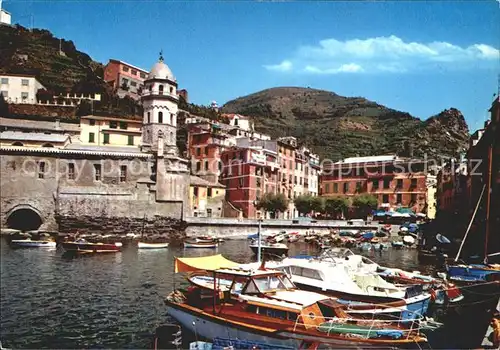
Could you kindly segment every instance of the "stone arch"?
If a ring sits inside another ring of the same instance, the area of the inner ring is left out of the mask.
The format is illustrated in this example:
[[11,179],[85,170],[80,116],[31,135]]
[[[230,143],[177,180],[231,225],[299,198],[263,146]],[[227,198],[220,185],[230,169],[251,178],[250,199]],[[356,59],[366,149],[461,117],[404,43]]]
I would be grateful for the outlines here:
[[46,143],[42,144],[42,147],[47,147],[52,148],[55,146],[53,144],[49,143]]
[[36,230],[40,228],[43,223],[43,216],[39,210],[32,206],[28,204],[21,204],[16,206],[9,210],[6,214],[6,221],[7,227],[24,231]]
[[14,142],[10,145],[15,146],[23,146],[25,145],[21,142],[17,141],[15,142]]

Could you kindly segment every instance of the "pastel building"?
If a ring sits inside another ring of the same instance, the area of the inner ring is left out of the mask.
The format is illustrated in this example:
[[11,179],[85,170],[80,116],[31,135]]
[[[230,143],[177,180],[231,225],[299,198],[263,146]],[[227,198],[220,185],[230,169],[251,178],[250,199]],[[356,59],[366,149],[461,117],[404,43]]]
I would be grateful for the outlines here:
[[104,80],[112,86],[121,95],[128,94],[132,97],[139,98],[143,86],[148,74],[146,70],[122,61],[114,59],[110,59],[104,70]]
[[37,93],[39,89],[46,89],[33,75],[4,74],[0,74],[0,93],[7,102],[12,103],[35,104],[37,103]]
[[194,217],[222,217],[224,210],[225,190],[225,186],[217,182],[211,182],[196,176],[190,176],[190,187],[189,196],[190,210],[187,214]]
[[80,118],[80,142],[85,145],[106,146],[127,146],[138,147],[141,142],[141,135],[142,124],[141,120],[128,119],[87,115]]

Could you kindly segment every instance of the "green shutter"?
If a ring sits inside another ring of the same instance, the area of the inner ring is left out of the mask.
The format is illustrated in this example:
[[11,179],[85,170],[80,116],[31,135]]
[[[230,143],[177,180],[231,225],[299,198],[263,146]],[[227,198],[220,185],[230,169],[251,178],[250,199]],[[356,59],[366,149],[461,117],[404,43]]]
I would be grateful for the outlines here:
[[109,144],[109,141],[110,135],[106,133],[104,133],[103,138],[103,143],[105,144]]

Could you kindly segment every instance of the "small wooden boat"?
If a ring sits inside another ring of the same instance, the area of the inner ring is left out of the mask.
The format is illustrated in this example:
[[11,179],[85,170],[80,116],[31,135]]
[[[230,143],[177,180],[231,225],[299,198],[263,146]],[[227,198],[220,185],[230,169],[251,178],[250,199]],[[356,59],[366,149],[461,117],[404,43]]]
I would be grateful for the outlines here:
[[62,246],[66,252],[70,252],[78,254],[110,253],[121,252],[122,242],[108,243],[101,243],[103,242],[95,243],[88,242],[85,240],[78,240],[73,242],[63,242]]
[[198,242],[195,240],[189,240],[184,242],[184,248],[207,248],[211,249],[216,248],[218,247],[218,243],[214,241],[204,242]]
[[169,244],[168,242],[155,243],[151,242],[143,242],[139,241],[138,244],[138,248],[141,249],[163,249],[168,248]]
[[[289,249],[287,245],[282,243],[275,243],[261,242],[261,254],[271,256],[280,256],[287,255]],[[253,241],[250,247],[254,255],[258,255],[258,242]]]
[[13,248],[56,248],[56,242],[45,240],[39,240],[24,239],[20,240],[12,240],[9,245]]

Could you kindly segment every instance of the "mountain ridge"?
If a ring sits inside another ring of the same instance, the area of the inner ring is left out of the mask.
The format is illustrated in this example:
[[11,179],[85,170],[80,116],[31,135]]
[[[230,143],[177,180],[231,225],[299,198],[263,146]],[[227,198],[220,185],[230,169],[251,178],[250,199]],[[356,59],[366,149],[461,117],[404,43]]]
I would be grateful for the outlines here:
[[414,156],[435,156],[453,157],[466,147],[469,135],[468,126],[461,112],[454,108],[447,109],[425,120],[417,118],[406,112],[398,111],[362,97],[345,97],[330,91],[293,86],[269,88],[229,101],[222,106],[222,113],[237,113],[250,116],[254,119],[256,128],[260,132],[264,132],[276,137],[290,134],[309,146],[323,158],[335,160],[358,155],[369,155],[393,153],[409,156],[412,151]]

